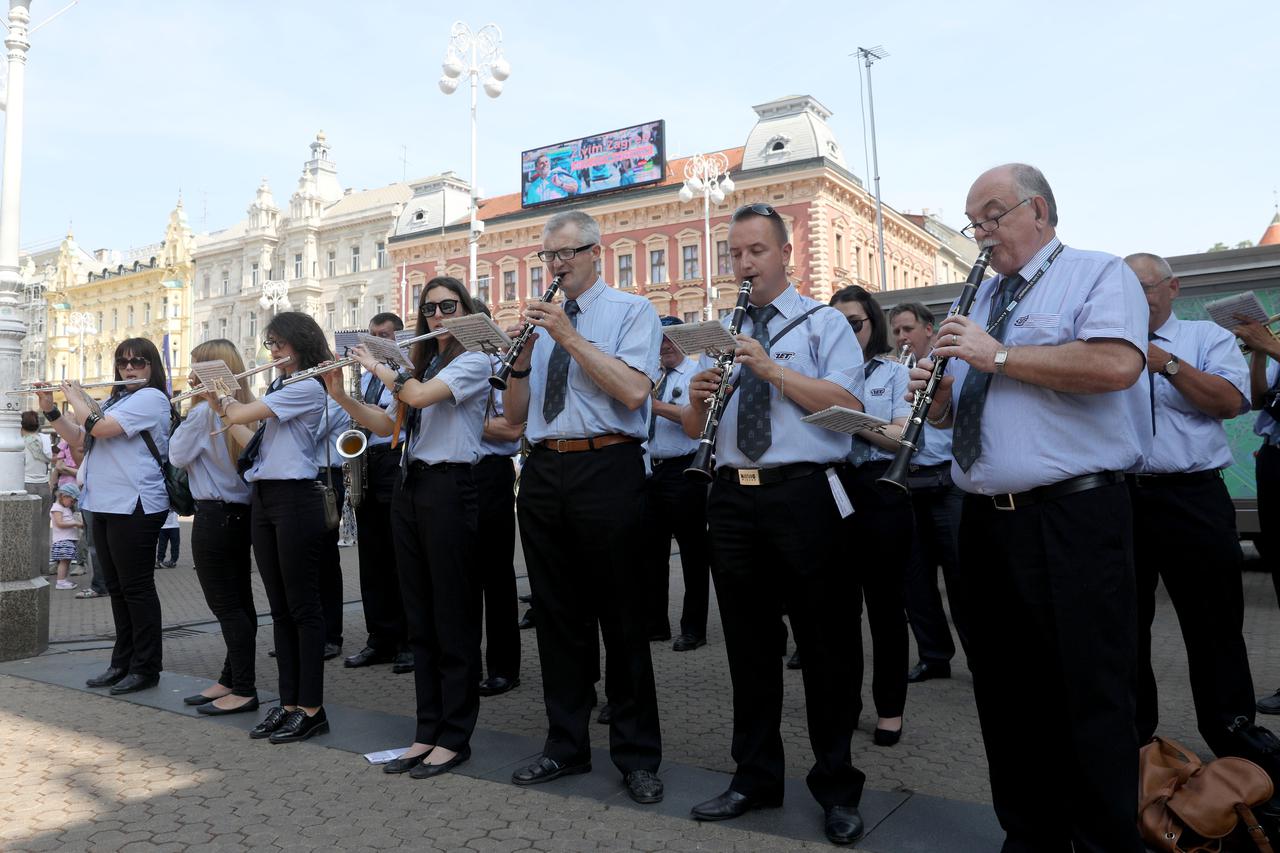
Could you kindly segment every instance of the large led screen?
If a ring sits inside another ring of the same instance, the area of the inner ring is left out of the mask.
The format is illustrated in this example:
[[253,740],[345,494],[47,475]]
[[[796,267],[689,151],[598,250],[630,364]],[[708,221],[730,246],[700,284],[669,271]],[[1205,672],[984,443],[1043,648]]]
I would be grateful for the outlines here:
[[585,197],[604,192],[660,182],[664,176],[664,122],[660,120],[522,152],[521,207],[531,207],[553,202]]

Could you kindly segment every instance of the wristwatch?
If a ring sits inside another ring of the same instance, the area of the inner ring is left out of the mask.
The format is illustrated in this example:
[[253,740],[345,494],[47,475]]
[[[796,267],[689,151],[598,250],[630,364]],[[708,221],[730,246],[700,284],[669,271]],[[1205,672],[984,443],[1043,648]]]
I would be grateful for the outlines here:
[[411,374],[401,369],[397,374],[393,383],[392,391],[393,395],[398,395],[409,380],[413,378]]
[[1003,374],[1005,369],[1008,355],[1008,349],[1000,349],[994,355],[994,374]]
[[1171,355],[1164,366],[1159,372],[1163,375],[1170,378],[1176,376],[1180,368],[1180,361],[1176,355]]

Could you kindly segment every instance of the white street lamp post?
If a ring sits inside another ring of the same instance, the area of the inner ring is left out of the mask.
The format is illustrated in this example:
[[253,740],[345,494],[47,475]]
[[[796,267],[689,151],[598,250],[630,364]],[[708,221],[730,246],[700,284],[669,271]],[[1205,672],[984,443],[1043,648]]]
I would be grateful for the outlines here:
[[268,280],[263,282],[261,288],[262,294],[259,300],[259,305],[264,309],[271,309],[273,318],[279,309],[291,310],[292,305],[288,297],[288,283],[284,280]]
[[86,379],[85,334],[98,334],[94,316],[90,312],[77,312],[69,314],[66,329],[73,334],[78,334],[79,371],[78,378],[82,382]]
[[879,253],[880,289],[886,291],[890,289],[886,277],[886,256],[884,240],[883,210],[881,200],[880,180],[872,89],[871,82],[871,68],[874,62],[887,57],[888,53],[880,45],[870,48],[858,48],[855,54],[864,60],[867,71],[867,94],[870,111],[870,122],[877,220],[877,236]]
[[678,196],[684,202],[691,201],[697,193],[702,193],[704,201],[704,222],[705,244],[704,266],[705,292],[705,319],[713,319],[712,252],[710,221],[710,206],[713,201],[718,205],[723,202],[727,194],[733,192],[735,187],[729,175],[728,157],[722,153],[717,152],[709,155],[696,154],[687,160],[684,169],[685,180]]
[[450,40],[442,67],[444,75],[439,81],[439,87],[447,96],[457,90],[462,75],[466,74],[470,80],[471,103],[470,107],[471,177],[469,243],[469,287],[474,297],[476,290],[478,241],[484,226],[478,217],[479,197],[477,166],[477,87],[482,73],[486,75],[483,87],[489,97],[496,98],[502,93],[503,83],[510,75],[510,65],[502,53],[502,31],[496,24],[490,23],[473,32],[465,22],[455,22],[451,29]]

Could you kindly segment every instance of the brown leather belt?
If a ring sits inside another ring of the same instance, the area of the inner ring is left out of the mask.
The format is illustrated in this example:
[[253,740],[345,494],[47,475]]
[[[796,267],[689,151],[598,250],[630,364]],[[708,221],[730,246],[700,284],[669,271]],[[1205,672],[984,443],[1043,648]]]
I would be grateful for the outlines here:
[[539,442],[537,446],[560,453],[580,452],[601,449],[609,446],[626,443],[639,443],[640,439],[633,436],[618,434],[607,434],[588,438],[576,439],[545,439]]

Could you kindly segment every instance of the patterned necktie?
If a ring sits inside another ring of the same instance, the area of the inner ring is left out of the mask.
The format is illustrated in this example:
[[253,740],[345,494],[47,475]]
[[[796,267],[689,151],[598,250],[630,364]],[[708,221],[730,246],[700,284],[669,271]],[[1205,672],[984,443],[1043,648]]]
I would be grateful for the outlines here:
[[[673,369],[663,367],[663,375],[655,389],[654,396],[654,401],[662,401],[668,381]],[[648,436],[651,442],[655,436],[657,417],[656,411],[653,411],[651,403],[651,413]]]
[[[993,374],[970,368],[966,375],[956,407],[953,428],[953,455],[962,470],[967,472],[981,453],[981,416]],[[1005,310],[1024,280],[1020,274],[1003,280],[996,293],[992,308],[993,315],[998,316]],[[990,333],[997,341],[1002,341],[1009,319],[1007,314]]]
[[[736,393],[738,397],[737,445],[743,454],[753,461],[758,460],[772,444],[770,413],[771,390],[768,382],[744,366],[741,370]],[[748,312],[753,324],[752,335],[761,345],[767,355],[770,348],[769,322],[778,312],[774,305],[762,306],[748,306]]]
[[[567,386],[570,358],[568,353],[557,341],[547,362],[547,373],[543,405],[543,418],[548,425],[563,411],[566,402]],[[564,302],[564,311],[576,330],[579,307],[576,300],[570,299]]]
[[374,374],[370,373],[370,380],[363,396],[363,401],[368,404],[374,405],[378,405],[383,391],[385,387],[384,383]]

